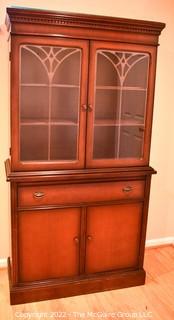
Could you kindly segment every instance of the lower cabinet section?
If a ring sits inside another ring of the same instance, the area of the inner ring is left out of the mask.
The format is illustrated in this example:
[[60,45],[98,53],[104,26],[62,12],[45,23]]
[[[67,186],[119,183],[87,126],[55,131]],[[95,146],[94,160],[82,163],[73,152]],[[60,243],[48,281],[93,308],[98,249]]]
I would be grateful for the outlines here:
[[[85,208],[64,208],[49,210],[21,211],[19,215],[19,281],[22,282],[34,281],[77,276],[83,274],[111,271],[127,268],[136,268],[138,264],[140,235],[141,229],[142,203],[132,203],[130,204],[99,205]],[[80,229],[85,225],[84,232]],[[85,245],[84,252],[82,247]]]
[[[12,258],[9,262],[9,272],[11,280],[11,303],[14,304],[95,292],[143,284],[145,280],[145,273],[143,269],[143,259],[145,235],[147,212],[147,196],[149,187],[145,189],[145,180],[108,182],[100,184],[94,183],[74,184],[75,190],[71,199],[69,194],[73,189],[73,184],[59,185],[49,184],[43,187],[40,183],[24,185],[19,183],[14,186],[15,201],[16,211],[13,211],[12,220],[14,226],[12,236]],[[52,190],[54,202],[51,206],[51,194]]]

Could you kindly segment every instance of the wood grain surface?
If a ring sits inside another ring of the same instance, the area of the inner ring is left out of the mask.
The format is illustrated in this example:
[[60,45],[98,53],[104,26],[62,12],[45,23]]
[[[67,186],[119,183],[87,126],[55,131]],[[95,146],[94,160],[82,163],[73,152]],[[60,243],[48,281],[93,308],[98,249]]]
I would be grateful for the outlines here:
[[[151,249],[147,249],[145,255],[145,268],[147,272],[146,285],[138,287],[111,291],[86,295],[79,296],[63,299],[55,300],[12,306],[9,303],[9,293],[7,275],[7,269],[0,269],[0,319],[8,320],[19,319],[19,316],[24,317],[27,313],[33,315],[32,319],[37,319],[37,312],[41,319],[51,319],[51,314],[53,319],[80,319],[80,314],[78,317],[78,313],[84,314],[83,319],[102,319],[102,313],[108,313],[108,315],[103,319],[112,319],[109,313],[117,313],[121,316],[114,319],[128,319],[128,314],[137,313],[137,317],[132,318],[138,320],[142,319],[163,320],[174,320],[174,246],[167,246]],[[49,316],[41,316],[41,313],[47,313]],[[99,317],[96,317],[96,313],[98,313]],[[56,312],[59,317],[56,317]],[[34,318],[34,313],[36,314]]]

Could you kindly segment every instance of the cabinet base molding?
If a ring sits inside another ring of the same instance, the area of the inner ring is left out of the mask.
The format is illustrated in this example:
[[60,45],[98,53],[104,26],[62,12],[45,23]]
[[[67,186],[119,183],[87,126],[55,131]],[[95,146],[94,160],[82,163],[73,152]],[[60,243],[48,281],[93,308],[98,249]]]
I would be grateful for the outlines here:
[[145,282],[145,273],[144,269],[134,270],[136,271],[119,272],[100,276],[98,274],[96,277],[92,276],[91,279],[89,277],[85,279],[75,280],[66,281],[66,282],[56,280],[50,281],[46,283],[41,283],[16,286],[11,286],[11,272],[10,259],[8,259],[8,269],[10,288],[10,302],[12,305],[16,304],[20,304],[33,302],[52,299],[63,298],[67,297],[80,295],[104,291],[124,288],[134,286],[143,285]]

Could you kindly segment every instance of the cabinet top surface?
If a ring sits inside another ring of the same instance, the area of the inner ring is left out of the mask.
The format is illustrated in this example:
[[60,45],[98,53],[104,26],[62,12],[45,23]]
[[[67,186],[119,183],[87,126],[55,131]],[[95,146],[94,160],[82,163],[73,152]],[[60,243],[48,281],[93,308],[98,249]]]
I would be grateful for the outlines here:
[[56,25],[60,25],[74,27],[91,28],[95,28],[129,32],[142,33],[152,34],[159,35],[165,26],[165,24],[160,22],[140,20],[120,18],[105,16],[87,14],[75,13],[64,12],[45,10],[29,8],[17,7],[8,7],[7,10],[7,14],[6,23],[8,27],[14,23],[39,24]]

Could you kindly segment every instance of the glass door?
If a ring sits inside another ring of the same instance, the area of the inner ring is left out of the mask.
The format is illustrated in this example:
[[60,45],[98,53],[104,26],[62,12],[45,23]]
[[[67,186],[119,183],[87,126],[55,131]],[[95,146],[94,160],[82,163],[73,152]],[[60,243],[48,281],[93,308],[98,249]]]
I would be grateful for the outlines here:
[[63,40],[38,40],[30,41],[28,37],[27,40],[20,44],[19,49],[19,121],[18,125],[19,143],[18,157],[21,168],[29,168],[38,166],[39,169],[60,168],[77,168],[84,166],[85,120],[86,112],[81,112],[81,106],[86,102],[86,85],[81,86],[82,81],[86,83],[85,78],[88,55],[87,53],[88,49],[85,41]]
[[147,48],[143,53],[137,45],[126,45],[107,43],[93,42],[91,46],[91,55],[92,59],[90,67],[90,73],[89,108],[88,119],[87,164],[89,167],[125,165],[143,165],[147,160],[148,149],[147,145],[146,120],[148,110],[148,106],[151,102],[148,99],[148,93],[150,54]]

